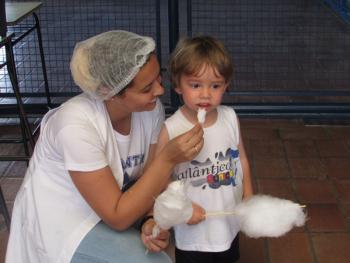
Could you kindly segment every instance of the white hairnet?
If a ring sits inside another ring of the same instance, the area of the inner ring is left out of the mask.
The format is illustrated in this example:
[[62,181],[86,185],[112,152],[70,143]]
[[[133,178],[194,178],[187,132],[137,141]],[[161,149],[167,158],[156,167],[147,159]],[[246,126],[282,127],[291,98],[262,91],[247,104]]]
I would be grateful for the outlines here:
[[70,64],[72,75],[75,82],[82,90],[97,99],[104,100],[108,99],[117,94],[130,83],[148,59],[151,52],[155,51],[155,43],[153,39],[149,37],[141,36],[131,32],[118,30],[103,33],[76,44]]

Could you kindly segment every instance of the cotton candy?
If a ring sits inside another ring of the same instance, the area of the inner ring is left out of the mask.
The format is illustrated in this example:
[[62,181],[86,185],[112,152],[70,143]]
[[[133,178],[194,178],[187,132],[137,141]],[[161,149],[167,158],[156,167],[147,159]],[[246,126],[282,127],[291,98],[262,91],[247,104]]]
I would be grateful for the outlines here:
[[295,226],[299,227],[304,225],[306,220],[306,216],[301,206],[298,204],[291,201],[270,196],[264,195],[255,195],[239,204],[234,210],[234,214],[239,217],[241,231],[248,236],[253,238],[266,237],[278,237],[285,234]]
[[159,228],[167,230],[174,226],[178,224],[185,223],[191,218],[193,211],[192,204],[191,200],[187,197],[185,189],[185,184],[179,181],[175,181],[170,183],[165,191],[156,198],[154,206],[154,218],[156,225],[153,230],[152,236],[155,237],[159,234]]
[[[240,203],[231,211],[225,211],[207,212],[207,221],[212,216],[234,216],[238,218],[240,230],[248,236],[253,238],[266,237],[279,237],[287,233],[295,226],[300,227],[304,225],[306,220],[306,215],[300,205],[289,200],[274,197],[266,195],[255,195],[250,198]],[[191,200],[186,196],[185,185],[181,181],[177,181],[170,184],[166,190],[156,199],[154,207],[154,217],[156,224],[152,234],[154,238],[158,235],[160,228],[166,230],[178,224],[185,223],[191,218],[193,210]]]
[[206,115],[206,110],[204,108],[200,108],[199,110],[198,108],[197,118],[199,123],[204,124]]

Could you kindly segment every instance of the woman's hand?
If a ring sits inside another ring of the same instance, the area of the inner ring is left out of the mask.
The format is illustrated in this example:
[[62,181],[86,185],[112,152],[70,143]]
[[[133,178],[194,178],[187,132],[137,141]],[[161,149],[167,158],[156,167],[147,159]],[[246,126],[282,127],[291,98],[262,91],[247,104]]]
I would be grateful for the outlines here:
[[152,230],[155,225],[155,220],[151,218],[145,222],[142,227],[141,232],[141,238],[146,248],[151,252],[159,252],[165,249],[169,244],[169,239],[170,235],[169,231],[165,230],[161,230],[157,237],[153,238],[152,235]]
[[203,221],[206,217],[205,218],[206,211],[200,206],[195,203],[192,203],[193,211],[192,216],[188,222],[186,223],[190,225],[197,224]]
[[185,133],[176,137],[168,142],[164,147],[161,152],[162,158],[165,158],[165,161],[168,161],[173,164],[177,164],[183,162],[192,160],[199,153],[203,146],[204,141],[203,138],[203,129],[200,124],[196,124],[192,129]]

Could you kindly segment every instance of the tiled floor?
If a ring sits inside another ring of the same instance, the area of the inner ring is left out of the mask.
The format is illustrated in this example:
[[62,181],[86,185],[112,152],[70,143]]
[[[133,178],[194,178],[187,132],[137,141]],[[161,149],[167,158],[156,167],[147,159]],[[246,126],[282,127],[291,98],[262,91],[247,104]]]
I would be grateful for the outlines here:
[[[278,238],[268,238],[252,239],[241,235],[241,258],[240,263],[342,263],[349,262],[350,254],[350,132],[350,126],[305,126],[302,122],[290,120],[262,120],[241,119],[242,132],[251,164],[254,186],[256,192],[289,199],[305,205],[308,216],[307,224],[301,228],[294,229],[285,236]],[[10,209],[26,168],[25,163],[0,163],[1,174],[0,182]],[[1,217],[0,222],[0,262],[3,262],[8,232]],[[8,151],[2,145],[1,152]],[[0,130],[0,135],[3,136],[4,130]],[[7,132],[12,129],[6,128]]]

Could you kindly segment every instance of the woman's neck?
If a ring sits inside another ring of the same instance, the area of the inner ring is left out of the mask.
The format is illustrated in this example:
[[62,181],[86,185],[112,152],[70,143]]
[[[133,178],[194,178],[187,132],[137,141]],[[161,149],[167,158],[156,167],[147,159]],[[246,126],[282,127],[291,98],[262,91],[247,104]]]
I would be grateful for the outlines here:
[[131,122],[132,112],[126,111],[124,107],[120,107],[120,105],[113,100],[108,100],[104,102],[112,125],[114,130],[121,134],[126,135],[130,134],[131,126]]

